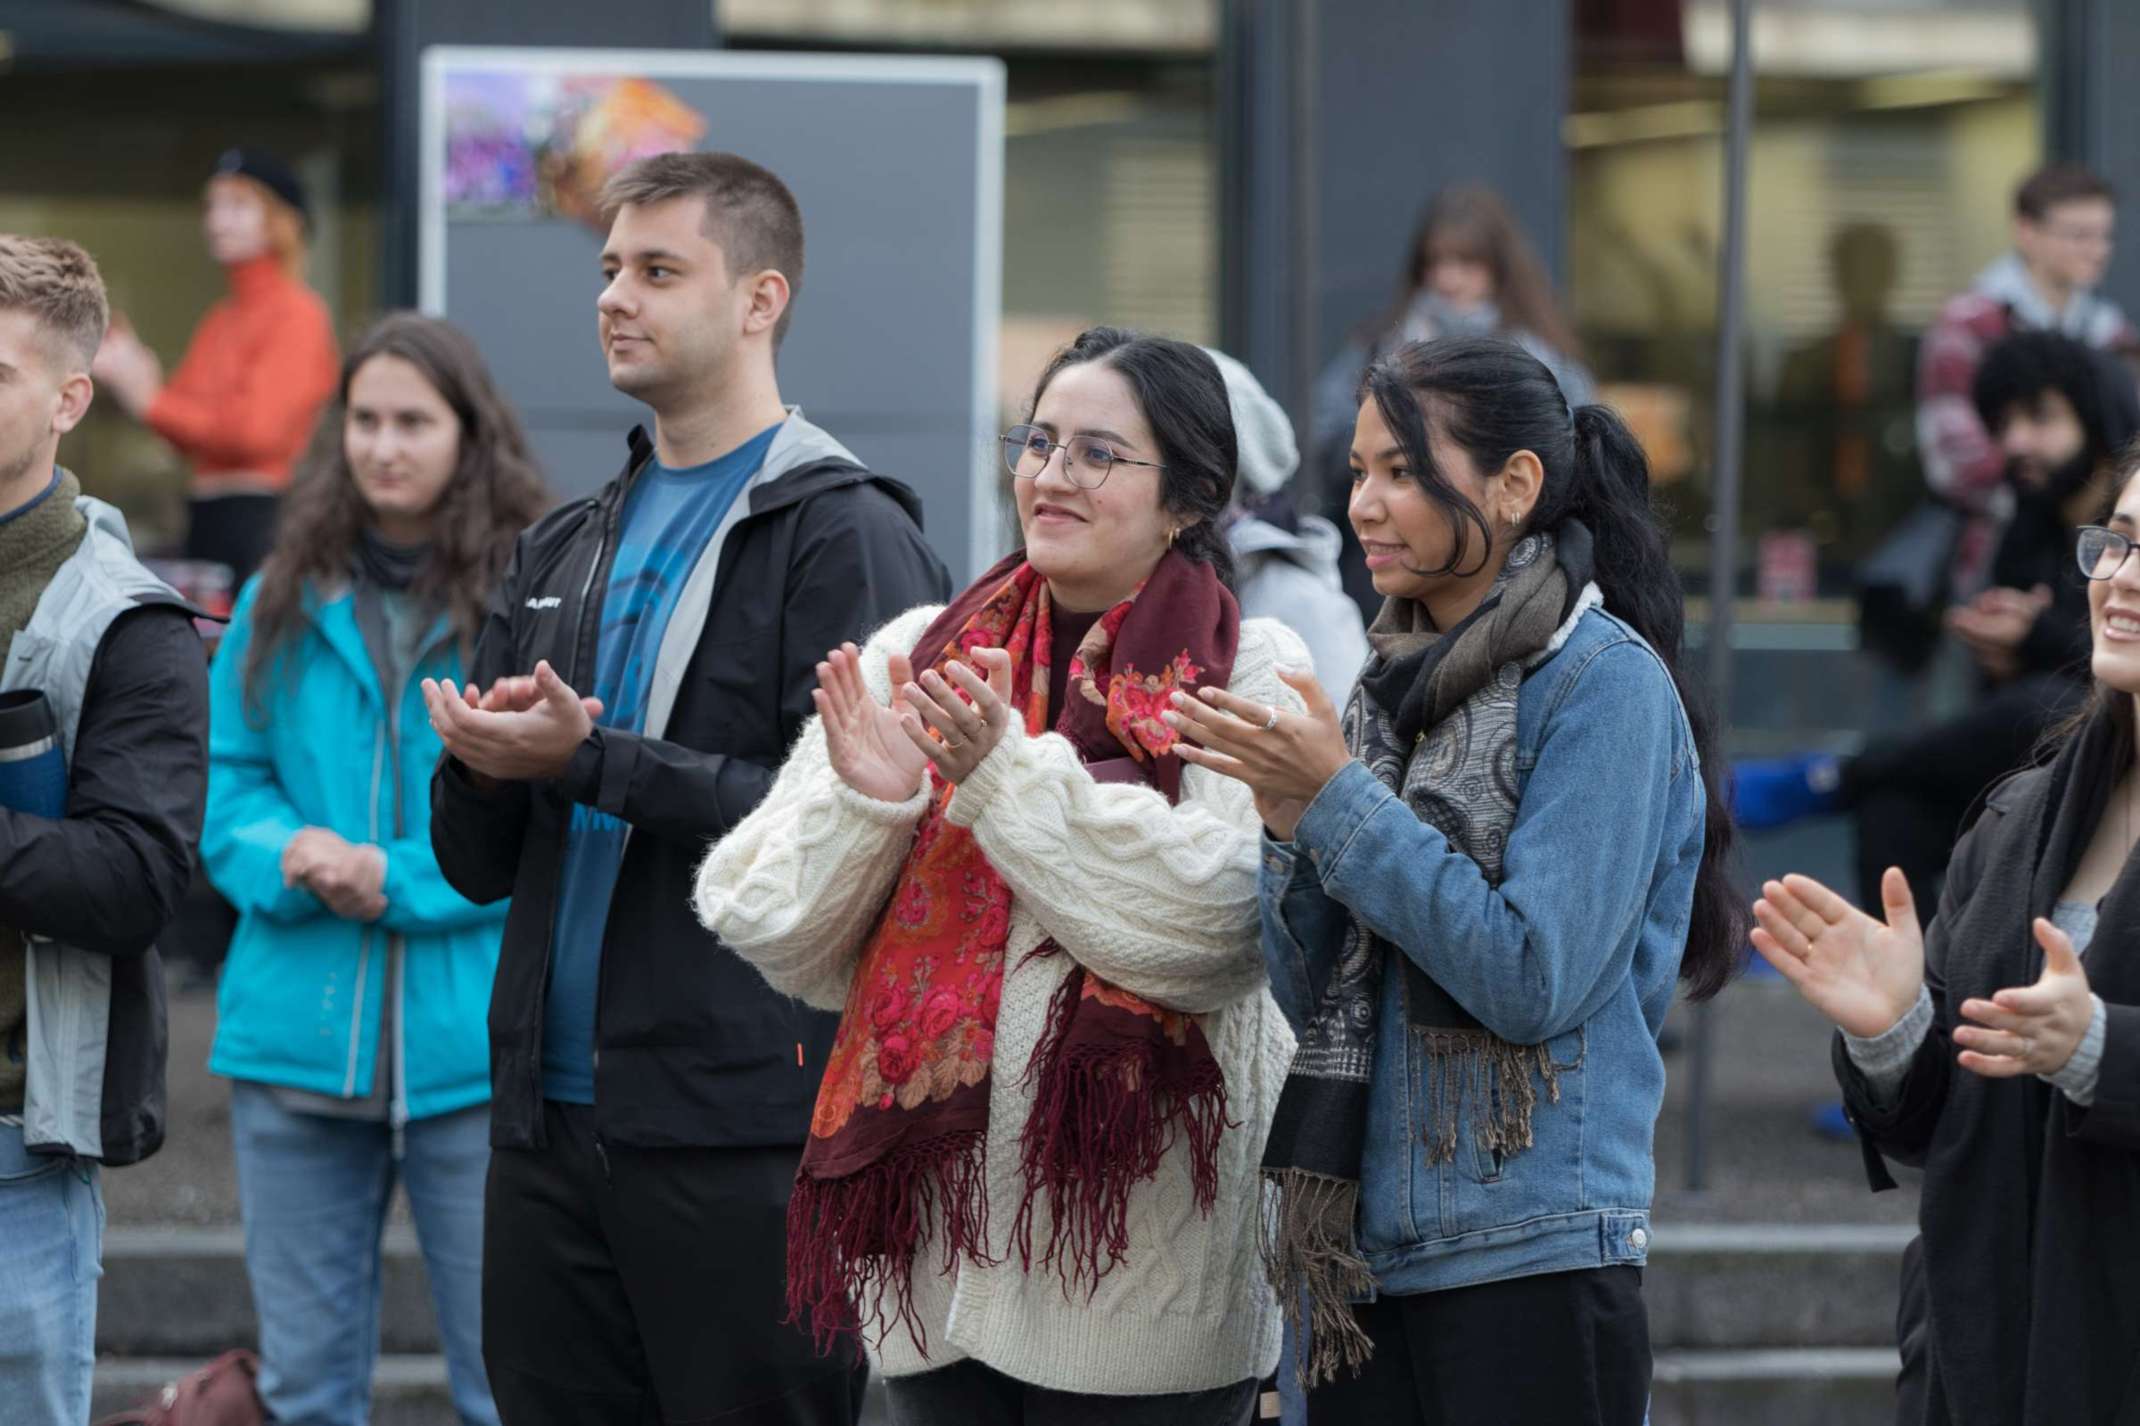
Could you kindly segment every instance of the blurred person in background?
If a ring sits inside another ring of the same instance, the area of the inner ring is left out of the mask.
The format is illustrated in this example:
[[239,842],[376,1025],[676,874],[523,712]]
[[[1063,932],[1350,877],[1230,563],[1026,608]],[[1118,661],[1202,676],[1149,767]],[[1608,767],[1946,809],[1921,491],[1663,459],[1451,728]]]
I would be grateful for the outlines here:
[[434,848],[451,883],[479,903],[512,898],[490,1010],[493,1158],[485,1209],[484,1356],[506,1422],[713,1421],[729,1426],[844,1426],[855,1419],[865,1378],[856,1352],[821,1357],[783,1310],[784,1221],[834,1020],[773,991],[692,916],[692,876],[705,851],[751,813],[806,725],[823,652],[947,591],[947,575],[920,532],[920,501],[781,401],[776,357],[804,279],[803,214],[780,177],[736,154],[697,152],[646,157],[610,179],[594,316],[611,383],[651,409],[654,429],[628,433],[623,471],[591,497],[568,503],[525,533],[493,604],[467,681],[425,679],[426,700],[449,751],[432,780]]
[[359,340],[290,491],[278,538],[260,574],[244,588],[212,672],[211,772],[203,861],[240,916],[221,984],[211,1070],[232,1080],[232,1123],[249,1275],[261,1325],[260,1394],[273,1419],[289,1426],[360,1426],[368,1417],[381,1292],[381,1234],[397,1179],[407,1188],[460,1420],[497,1423],[481,1356],[481,1252],[490,1088],[484,1022],[506,906],[474,906],[447,883],[430,844],[428,783],[442,746],[425,713],[420,679],[459,678],[517,536],[549,503],[517,418],[467,337],[441,320],[397,313]]
[[1935,920],[1921,929],[1917,900],[1899,867],[1884,873],[1880,916],[1868,915],[1812,879],[1794,875],[1764,884],[1753,944],[1837,1028],[1832,1059],[1875,1191],[1896,1186],[1886,1161],[1922,1169],[1920,1249],[1905,1269],[1902,1313],[1906,1359],[1901,1426],[2061,1426],[2132,1421],[2140,1410],[2140,1287],[2133,1272],[2140,1250],[2140,923],[2135,706],[2140,690],[2140,480],[2140,453],[2127,452],[2112,474],[2119,493],[2104,526],[2082,528],[2069,548],[2088,584],[2093,692],[2083,711],[2061,731],[2052,761],[2001,782],[1957,846]]
[[1877,905],[1884,868],[1898,865],[1921,902],[1934,905],[1955,836],[1972,804],[1998,779],[2026,762],[2046,731],[2080,705],[2088,689],[2088,583],[2071,559],[2075,531],[2108,508],[2113,464],[2140,431],[2140,393],[2123,361],[2053,331],[2023,331],[1994,343],[1975,372],[1971,404],[2000,455],[2008,516],[1990,570],[1991,586],[1949,612],[1946,625],[1977,663],[1981,693],[1973,709],[1942,724],[1876,740],[1853,758],[1819,754],[1736,764],[1734,808],[1742,826],[1766,831],[1808,815],[1855,814],[1860,905]]
[[1441,191],[1425,208],[1412,236],[1393,307],[1362,327],[1317,378],[1312,401],[1310,450],[1313,482],[1325,513],[1339,529],[1344,545],[1340,566],[1346,589],[1367,619],[1382,608],[1345,512],[1350,487],[1347,460],[1357,407],[1355,397],[1362,371],[1399,344],[1450,336],[1500,336],[1521,345],[1551,369],[1571,409],[1594,399],[1594,383],[1580,361],[1574,330],[1565,319],[1546,269],[1502,198],[1482,185],[1459,185]]
[[1243,618],[1268,617],[1286,624],[1308,644],[1316,680],[1328,689],[1348,690],[1369,652],[1360,612],[1343,590],[1339,566],[1341,535],[1327,519],[1296,512],[1290,484],[1300,462],[1293,427],[1283,408],[1267,393],[1246,366],[1223,352],[1205,347],[1225,380],[1240,453],[1238,476],[1224,526],[1234,563],[1236,589]]
[[1977,276],[1969,290],[1950,300],[1927,330],[1919,347],[1916,426],[1920,457],[1931,492],[1966,515],[1953,556],[1952,593],[1965,599],[1978,593],[1987,574],[2000,526],[2010,511],[2011,487],[2004,477],[2007,460],[1973,397],[1976,371],[1990,348],[2013,331],[2038,330],[2061,333],[2096,349],[2131,354],[2140,349],[2140,336],[2117,304],[2097,291],[2114,251],[2115,193],[2103,178],[2078,165],[2059,163],[2043,167],[2024,180],[2014,194],[2013,247]]
[[[0,235],[0,658],[0,1055],[0,1416],[11,1422],[73,1426],[88,1419],[104,1219],[100,1167],[137,1163],[163,1143],[166,1034],[161,963],[153,946],[185,889],[203,812],[208,706],[205,667],[190,608],[135,560],[120,512],[82,494],[76,476],[55,464],[59,440],[79,423],[92,401],[91,361],[105,332],[108,299],[94,261],[68,241]],[[36,704],[44,727],[22,729]]]
[[276,505],[337,381],[337,347],[327,307],[303,279],[311,214],[304,189],[291,169],[263,150],[240,147],[225,152],[204,190],[203,231],[210,256],[224,269],[230,294],[210,308],[196,329],[178,368],[166,380],[161,363],[122,316],[116,316],[93,371],[96,379],[130,413],[175,447],[192,469],[185,557],[228,566],[234,589],[253,574],[273,539]]

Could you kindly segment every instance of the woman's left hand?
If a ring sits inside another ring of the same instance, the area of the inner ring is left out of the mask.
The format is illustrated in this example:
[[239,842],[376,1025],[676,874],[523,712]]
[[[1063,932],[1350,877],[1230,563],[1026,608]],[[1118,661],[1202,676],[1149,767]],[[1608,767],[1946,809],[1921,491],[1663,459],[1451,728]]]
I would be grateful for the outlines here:
[[904,687],[906,704],[919,715],[926,728],[903,719],[906,733],[949,783],[961,783],[1001,741],[1011,717],[1011,659],[1005,649],[975,649],[973,659],[987,670],[986,682],[966,664],[954,660],[946,666],[949,680],[930,669]]
[[1279,677],[1303,695],[1307,711],[1295,713],[1252,702],[1217,687],[1201,688],[1195,700],[1177,692],[1172,710],[1162,714],[1166,722],[1184,736],[1175,751],[1187,761],[1246,783],[1255,793],[1258,810],[1273,837],[1290,841],[1302,812],[1325,785],[1351,761],[1335,707],[1310,673],[1280,669]]
[[2031,986],[2000,990],[1988,1000],[1974,998],[1963,1001],[1959,1013],[1972,1023],[1958,1026],[1952,1033],[1953,1041],[1964,1048],[1957,1061],[1962,1067],[1982,1076],[1996,1078],[2054,1074],[2065,1067],[2084,1036],[2093,1017],[2093,1004],[2086,974],[2068,936],[2050,921],[2039,917],[2034,923],[2034,932],[2046,955],[2042,976]]

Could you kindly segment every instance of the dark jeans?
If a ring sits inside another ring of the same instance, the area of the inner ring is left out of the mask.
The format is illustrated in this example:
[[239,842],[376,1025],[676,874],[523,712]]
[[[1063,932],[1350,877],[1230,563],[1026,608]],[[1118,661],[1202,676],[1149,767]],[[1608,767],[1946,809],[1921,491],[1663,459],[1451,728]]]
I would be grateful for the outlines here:
[[1469,1426],[1469,1422],[1550,1423],[1554,1426],[1639,1426],[1646,1418],[1652,1366],[1640,1268],[1614,1267],[1524,1277],[1431,1293],[1381,1299],[1355,1309],[1375,1348],[1359,1378],[1341,1371],[1336,1381],[1308,1392],[1306,1416],[1309,1426],[1343,1426],[1371,1422],[1381,1426]]
[[483,1355],[504,1426],[648,1426],[720,1421],[721,1426],[852,1426],[859,1416],[866,1368],[851,1349],[820,1357],[805,1334],[784,1324],[785,1211],[801,1149],[797,1147],[641,1150],[596,1142],[591,1107],[545,1104],[546,1148],[494,1150],[487,1184],[483,1273]]
[[886,1387],[895,1426],[1087,1426],[1248,1426],[1261,1384],[1253,1379],[1207,1391],[1146,1396],[1115,1396],[1058,1391],[1024,1384],[971,1359],[911,1376],[887,1379]]
[[1958,717],[1912,734],[1877,740],[1846,766],[1841,792],[1856,816],[1858,893],[1862,907],[1877,908],[1881,903],[1880,880],[1887,866],[1899,866],[1908,877],[1922,917],[1931,915],[1960,825],[1983,792],[2005,775],[2027,764],[2045,733],[2076,710],[2088,695],[2085,681],[2058,675],[2035,675],[2000,686]]
[[278,497],[267,494],[241,493],[189,498],[189,526],[184,549],[186,559],[222,563],[232,570],[231,590],[233,599],[245,580],[255,572],[271,548],[279,506]]

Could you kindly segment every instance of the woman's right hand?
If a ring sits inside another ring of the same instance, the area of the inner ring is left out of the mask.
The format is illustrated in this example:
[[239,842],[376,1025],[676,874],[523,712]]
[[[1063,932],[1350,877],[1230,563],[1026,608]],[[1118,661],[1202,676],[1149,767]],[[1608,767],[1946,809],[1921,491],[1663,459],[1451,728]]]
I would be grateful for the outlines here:
[[1816,1008],[1847,1033],[1863,1038],[1875,1037],[1895,1025],[1914,1005],[1924,983],[1924,944],[1907,879],[1898,868],[1889,868],[1881,881],[1886,923],[1857,909],[1831,890],[1808,877],[1794,875],[1764,884],[1762,897],[1753,907],[1758,924],[1750,935],[1755,948]]
[[[812,695],[825,732],[829,757],[834,770],[854,790],[882,802],[905,802],[920,788],[929,760],[901,726],[910,720],[919,731],[919,718],[894,697],[893,704],[879,704],[871,695],[862,676],[859,649],[851,642],[832,652],[816,668],[819,686]],[[914,675],[908,656],[894,653],[889,660],[890,685],[896,690],[913,681]]]

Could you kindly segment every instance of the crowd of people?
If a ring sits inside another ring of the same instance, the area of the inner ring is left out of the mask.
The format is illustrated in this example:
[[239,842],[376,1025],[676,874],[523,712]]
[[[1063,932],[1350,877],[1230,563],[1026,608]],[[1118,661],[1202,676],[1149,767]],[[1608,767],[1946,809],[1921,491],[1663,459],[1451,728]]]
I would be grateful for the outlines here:
[[[782,400],[776,357],[804,283],[803,215],[779,176],[731,153],[643,158],[609,182],[596,328],[612,384],[648,408],[613,481],[556,505],[479,350],[446,321],[394,313],[336,357],[322,307],[300,282],[305,195],[271,156],[234,149],[207,185],[206,232],[232,283],[172,378],[109,307],[94,260],[64,239],[0,236],[0,767],[63,766],[58,803],[0,785],[0,1397],[38,1423],[87,1417],[106,1168],[153,1154],[164,1136],[161,935],[199,863],[235,912],[210,1068],[227,1079],[266,1414],[291,1425],[367,1420],[389,1199],[406,1189],[462,1421],[854,1423],[874,1371],[897,1423],[1645,1421],[1652,1377],[1644,1294],[1667,1010],[1720,992],[1752,945],[1837,1026],[1835,1068],[1877,1187],[1890,1161],[1924,1168],[1923,1229],[1905,1287],[1906,1423],[2117,1422],[2136,1408],[2128,1222],[2140,1152],[2140,987],[2124,964],[2140,683],[2140,400],[2074,252],[2097,238],[2109,191],[2032,178],[2020,256],[1985,279],[2011,332],[1953,313],[1985,342],[1954,406],[1954,341],[1927,352],[1944,490],[2000,536],[1952,623],[1984,671],[1985,700],[1959,722],[1837,765],[1748,768],[1735,801],[1757,823],[1834,804],[1858,808],[1880,915],[1803,876],[1734,887],[1735,792],[1713,709],[1682,657],[1684,603],[1640,442],[1594,392],[1535,259],[1492,194],[1456,189],[1428,210],[1396,305],[1320,383],[1304,511],[1288,496],[1302,459],[1284,411],[1224,352],[1101,325],[1057,352],[999,441],[1019,534],[998,563],[959,589],[924,536],[918,499]],[[186,600],[135,557],[124,521],[56,461],[99,384],[188,455],[196,475],[190,548],[249,574],[211,663]],[[1921,933],[1917,899],[1978,792],[1995,784]]]

